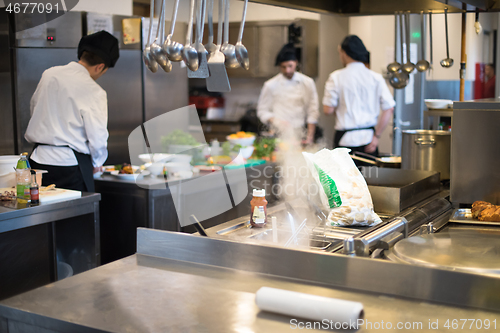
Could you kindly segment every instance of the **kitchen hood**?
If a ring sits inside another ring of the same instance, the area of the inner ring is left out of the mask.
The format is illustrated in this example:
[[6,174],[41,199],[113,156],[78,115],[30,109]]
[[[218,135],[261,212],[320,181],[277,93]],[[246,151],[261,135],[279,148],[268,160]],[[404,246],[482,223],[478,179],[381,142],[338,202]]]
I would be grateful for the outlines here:
[[253,2],[316,12],[323,13],[337,14],[350,16],[359,15],[386,15],[393,14],[397,11],[409,11],[412,13],[416,13],[432,11],[438,13],[444,12],[444,8],[449,8],[449,12],[461,12],[463,3],[468,11],[474,11],[477,9],[484,11],[500,11],[500,0],[466,0],[462,1],[454,0],[310,0],[306,1],[302,0],[250,0]]

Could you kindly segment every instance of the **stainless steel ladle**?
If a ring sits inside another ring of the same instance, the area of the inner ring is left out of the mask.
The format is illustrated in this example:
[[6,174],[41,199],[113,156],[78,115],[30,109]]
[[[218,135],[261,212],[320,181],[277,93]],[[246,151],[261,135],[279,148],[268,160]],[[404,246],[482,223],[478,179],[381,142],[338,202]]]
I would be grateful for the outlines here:
[[183,59],[186,65],[190,70],[195,71],[198,69],[199,64],[198,53],[196,49],[192,44],[193,23],[195,12],[195,0],[191,0],[190,7],[190,14],[189,18],[188,29],[186,37],[186,43],[183,50],[182,55],[183,55]]
[[171,61],[178,62],[183,60],[182,54],[183,52],[184,46],[182,43],[176,42],[172,40],[177,16],[179,3],[179,0],[176,0],[174,6],[170,27],[169,33],[163,45],[164,50],[167,52],[168,57]]
[[[392,74],[389,81],[390,81],[391,86],[395,88],[396,89],[401,89],[406,87],[409,81],[409,74],[401,69],[400,70]],[[401,12],[400,17],[400,50],[401,60],[402,62],[404,57],[403,50],[403,15]],[[396,33],[397,35],[397,30]]]
[[224,34],[224,42],[221,49],[225,57],[225,66],[228,68],[236,68],[241,67],[236,56],[235,50],[235,46],[229,43],[229,19],[230,3],[229,5],[230,0],[225,0],[225,11]]
[[394,17],[395,23],[395,32],[394,51],[394,62],[390,63],[387,67],[387,71],[390,73],[394,73],[400,70],[401,66],[401,64],[397,62],[397,41],[398,21],[398,16],[396,12]]
[[407,59],[406,63],[402,66],[402,70],[407,73],[409,74],[414,71],[415,67],[415,66],[410,60],[410,40],[409,42],[410,36],[410,31],[409,33],[410,27],[410,17],[409,13],[405,13],[405,33],[406,51]]
[[245,70],[249,70],[249,59],[248,52],[246,48],[242,43],[242,40],[247,9],[248,0],[245,0],[241,23],[237,42],[235,45],[235,51],[236,57],[239,63]]
[[425,47],[424,48],[425,43],[424,22],[424,18],[422,10],[420,14],[421,18],[421,55],[422,59],[417,62],[416,67],[417,71],[422,72],[428,70],[430,66],[429,62],[425,60],[425,51],[424,53]]
[[[158,20],[157,32],[155,40],[150,46],[151,52],[159,65],[165,72],[170,72],[172,69],[172,65],[168,57],[166,52],[162,46],[164,37],[165,21],[165,0],[163,0],[162,3],[160,13]],[[159,39],[159,45],[157,42]]]
[[207,59],[209,59],[213,53],[217,50],[217,46],[214,42],[213,18],[213,14],[214,0],[208,0],[208,26],[209,30],[208,41],[206,45],[205,43],[205,48],[208,53],[207,55]]
[[445,26],[446,40],[446,44],[447,58],[444,59],[440,61],[441,66],[445,68],[448,68],[452,66],[454,62],[454,61],[449,55],[449,51],[448,32],[448,25],[447,16],[448,8],[446,8],[444,9],[445,17]]
[[156,73],[158,69],[158,64],[155,59],[152,53],[151,52],[150,45],[153,26],[154,16],[154,0],[151,0],[149,27],[148,39],[145,47],[143,51],[143,60],[146,66],[151,72]]

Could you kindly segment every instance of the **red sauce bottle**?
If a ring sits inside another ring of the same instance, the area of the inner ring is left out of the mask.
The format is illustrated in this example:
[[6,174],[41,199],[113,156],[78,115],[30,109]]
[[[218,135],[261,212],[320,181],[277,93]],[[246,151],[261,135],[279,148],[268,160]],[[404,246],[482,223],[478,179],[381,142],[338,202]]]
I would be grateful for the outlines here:
[[265,189],[260,190],[254,189],[253,192],[253,198],[250,203],[251,207],[250,224],[254,227],[264,227],[267,222],[267,201],[265,198]]

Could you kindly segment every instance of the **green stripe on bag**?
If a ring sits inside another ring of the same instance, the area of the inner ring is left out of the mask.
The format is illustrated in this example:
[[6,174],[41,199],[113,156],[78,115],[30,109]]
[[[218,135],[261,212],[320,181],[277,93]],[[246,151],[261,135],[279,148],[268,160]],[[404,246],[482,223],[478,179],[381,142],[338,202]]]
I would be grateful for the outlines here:
[[317,171],[319,176],[319,180],[328,199],[329,207],[332,208],[340,207],[342,205],[342,201],[339,192],[333,179],[329,176],[319,167],[314,163],[314,165]]

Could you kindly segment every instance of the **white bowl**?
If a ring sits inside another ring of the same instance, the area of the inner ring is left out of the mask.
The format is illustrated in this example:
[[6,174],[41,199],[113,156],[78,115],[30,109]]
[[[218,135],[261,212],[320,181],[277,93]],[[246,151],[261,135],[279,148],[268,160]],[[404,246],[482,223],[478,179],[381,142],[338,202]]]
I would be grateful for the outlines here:
[[166,170],[167,168],[168,173],[174,173],[182,171],[190,171],[192,170],[192,166],[188,163],[169,162],[165,164]]
[[243,158],[248,159],[252,154],[255,148],[254,146],[249,146],[247,147],[243,147],[240,149],[240,153]]
[[156,162],[154,163],[161,162],[166,162],[166,161],[171,159],[172,155],[173,154],[154,153],[152,154],[143,154],[139,155],[139,159],[143,162],[145,163],[149,163]]
[[256,138],[255,136],[250,137],[246,138],[232,139],[230,139],[228,135],[226,138],[231,144],[238,144],[242,146],[243,147],[248,146],[252,146]]
[[111,175],[112,175],[119,179],[124,180],[131,181],[135,181],[141,179],[145,176],[149,175],[150,173],[149,171],[145,170],[139,173],[129,174],[120,174],[119,171],[111,171]]
[[146,166],[146,169],[151,172],[152,175],[157,176],[162,174],[163,173],[164,165],[166,165],[162,162],[157,162],[159,163],[151,163]]
[[170,162],[175,163],[180,163],[189,164],[191,161],[193,157],[192,155],[184,154],[172,154],[172,156],[170,160]]
[[452,100],[442,99],[425,99],[424,101],[428,109],[443,109],[452,108],[453,106],[453,102]]

